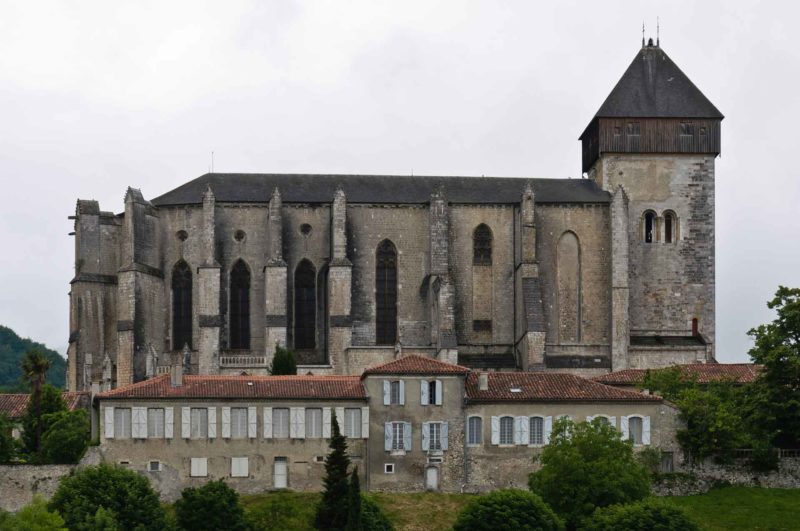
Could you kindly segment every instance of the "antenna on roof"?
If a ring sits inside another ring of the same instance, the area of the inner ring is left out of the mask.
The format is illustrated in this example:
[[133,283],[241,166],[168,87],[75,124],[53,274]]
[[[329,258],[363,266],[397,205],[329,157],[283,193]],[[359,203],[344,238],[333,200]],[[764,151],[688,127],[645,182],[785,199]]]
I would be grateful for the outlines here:
[[212,151],[211,154],[211,173],[215,172],[214,171],[214,151]]
[[659,17],[657,17],[657,33],[656,46],[660,46],[660,26]]
[[642,27],[642,47],[646,46],[645,45],[645,24],[643,20]]

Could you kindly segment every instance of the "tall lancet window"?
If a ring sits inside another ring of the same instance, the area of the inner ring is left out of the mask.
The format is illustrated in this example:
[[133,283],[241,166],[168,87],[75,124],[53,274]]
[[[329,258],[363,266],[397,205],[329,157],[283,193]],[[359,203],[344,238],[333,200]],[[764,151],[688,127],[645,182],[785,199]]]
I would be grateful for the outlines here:
[[492,265],[492,238],[493,240],[491,229],[485,224],[480,224],[475,228],[473,235],[473,265]]
[[394,345],[397,341],[397,252],[393,243],[387,239],[379,244],[376,254],[376,345]]
[[181,260],[173,267],[171,284],[172,292],[172,344],[174,350],[181,350],[187,345],[192,349],[192,274],[191,269],[185,261]]
[[230,305],[229,309],[230,349],[250,349],[250,293],[251,275],[247,266],[241,258],[234,265],[230,274]]
[[298,265],[295,271],[294,280],[294,343],[295,349],[314,349],[316,345],[316,288],[315,284],[316,272],[314,267],[309,260],[303,259]]
[[559,328],[559,337],[560,343],[576,343],[581,341],[581,256],[579,240],[574,232],[566,231],[559,240],[557,250],[557,293]]

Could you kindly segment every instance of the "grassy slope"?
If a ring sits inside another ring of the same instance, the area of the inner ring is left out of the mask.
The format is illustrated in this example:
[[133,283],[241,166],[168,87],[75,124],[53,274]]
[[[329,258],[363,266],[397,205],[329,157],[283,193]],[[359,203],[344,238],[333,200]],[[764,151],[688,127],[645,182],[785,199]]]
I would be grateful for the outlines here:
[[[713,491],[705,495],[665,498],[671,503],[682,508],[707,531],[764,530],[772,531],[800,529],[800,490],[769,489],[730,487]],[[411,494],[397,494],[377,493],[372,495],[384,510],[398,531],[442,531],[451,529],[459,510],[473,499],[473,495],[419,493]],[[249,517],[254,518],[260,529],[271,530],[313,530],[312,523],[319,494],[283,492],[243,497],[242,502]]]

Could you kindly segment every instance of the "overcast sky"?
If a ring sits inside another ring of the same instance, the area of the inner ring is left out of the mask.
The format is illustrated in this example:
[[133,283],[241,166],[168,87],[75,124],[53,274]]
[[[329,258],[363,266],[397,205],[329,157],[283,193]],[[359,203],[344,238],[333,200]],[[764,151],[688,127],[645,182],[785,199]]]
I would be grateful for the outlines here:
[[717,272],[717,356],[720,361],[747,361],[748,329],[773,317],[764,304],[780,284],[800,287],[800,181],[797,177],[800,61],[798,3],[764,4],[726,1],[457,2],[409,1],[108,2],[0,0],[0,323],[63,352],[68,338],[68,294],[74,259],[71,216],[78,198],[99,200],[104,210],[121,211],[126,186],[138,187],[150,199],[208,171],[212,149],[217,172],[301,172],[469,175],[580,178],[581,163],[578,137],[640,48],[642,20],[654,37],[657,16],[661,17],[661,46],[726,116],[722,129],[723,152],[716,170]]

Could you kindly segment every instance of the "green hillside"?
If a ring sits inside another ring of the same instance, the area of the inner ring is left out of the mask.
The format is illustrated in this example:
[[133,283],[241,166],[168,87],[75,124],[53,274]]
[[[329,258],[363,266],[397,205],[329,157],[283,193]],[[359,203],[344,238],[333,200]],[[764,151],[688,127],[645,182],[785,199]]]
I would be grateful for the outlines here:
[[21,376],[20,363],[29,348],[40,348],[51,362],[51,367],[47,375],[47,382],[62,389],[65,384],[66,361],[58,353],[42,344],[31,340],[21,338],[9,328],[0,325],[0,390],[7,392],[27,392],[27,388],[21,383]]

